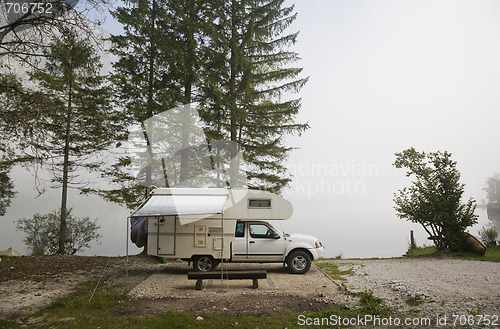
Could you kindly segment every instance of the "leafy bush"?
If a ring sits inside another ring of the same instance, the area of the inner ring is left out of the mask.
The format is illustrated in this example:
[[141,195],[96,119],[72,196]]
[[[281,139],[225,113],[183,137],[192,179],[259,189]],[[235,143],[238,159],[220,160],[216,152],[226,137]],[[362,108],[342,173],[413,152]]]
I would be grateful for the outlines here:
[[493,222],[489,222],[489,223],[483,226],[479,232],[479,235],[481,239],[487,246],[496,245],[496,241],[498,238],[498,232]]
[[[31,218],[24,218],[17,221],[17,229],[24,232],[26,235],[23,241],[27,246],[28,250],[31,255],[40,255],[55,254],[58,250],[59,228],[61,215],[59,210],[48,214],[42,215],[37,213]],[[97,240],[102,237],[97,231],[101,228],[97,224],[97,219],[91,221],[89,217],[78,218],[74,217],[71,213],[72,208],[67,211],[67,223],[65,245],[65,250],[70,254],[74,254],[90,247],[90,241]]]

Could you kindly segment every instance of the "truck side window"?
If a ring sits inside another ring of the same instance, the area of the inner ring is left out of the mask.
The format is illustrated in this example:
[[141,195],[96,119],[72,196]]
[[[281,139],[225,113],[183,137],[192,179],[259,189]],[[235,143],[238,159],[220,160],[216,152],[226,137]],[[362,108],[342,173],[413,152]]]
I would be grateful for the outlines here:
[[236,227],[235,237],[244,237],[245,222],[237,222]]
[[250,236],[253,238],[272,238],[274,235],[274,231],[270,228],[267,226],[263,224],[250,224],[249,226],[250,232]]

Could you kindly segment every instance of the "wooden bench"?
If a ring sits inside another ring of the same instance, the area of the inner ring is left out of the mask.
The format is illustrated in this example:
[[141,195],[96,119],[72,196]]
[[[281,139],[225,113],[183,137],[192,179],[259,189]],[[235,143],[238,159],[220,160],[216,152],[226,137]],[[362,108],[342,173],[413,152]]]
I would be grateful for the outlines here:
[[254,271],[225,271],[221,273],[220,271],[216,272],[188,272],[188,280],[197,280],[195,287],[196,287],[196,290],[202,290],[203,279],[216,279],[237,280],[252,279],[253,283],[252,288],[258,288],[258,279],[263,279],[267,278],[267,270],[256,270]]

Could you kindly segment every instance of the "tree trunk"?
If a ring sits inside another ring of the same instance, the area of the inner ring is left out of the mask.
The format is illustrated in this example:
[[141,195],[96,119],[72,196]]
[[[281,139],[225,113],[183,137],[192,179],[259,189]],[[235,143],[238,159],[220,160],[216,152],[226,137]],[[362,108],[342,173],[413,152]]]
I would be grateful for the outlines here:
[[181,155],[180,164],[179,183],[184,182],[186,183],[189,178],[189,167],[188,169],[189,161],[190,143],[189,139],[191,130],[190,125],[191,119],[190,115],[191,105],[190,103],[191,99],[191,92],[192,84],[188,77],[188,79],[185,84],[185,98],[186,104],[183,110],[182,119],[183,123],[183,127],[181,133],[181,144],[180,157]]
[[[233,0],[231,6],[231,15],[232,27],[230,45],[231,52],[230,63],[230,79],[229,83],[230,103],[230,140],[235,143],[237,142],[237,113],[236,90],[237,59],[237,34],[236,25],[237,13],[236,11],[237,1]],[[236,183],[235,171],[238,169],[234,167],[234,161],[230,161],[230,172],[229,183],[231,187]],[[234,159],[236,156],[236,148],[231,145],[230,148],[230,160]]]
[[[153,104],[154,100],[154,68],[155,64],[156,50],[154,36],[150,34],[150,48],[148,74],[148,96],[146,114],[147,114],[145,119],[151,118],[154,114]],[[153,156],[154,156],[151,143],[150,138],[148,138],[146,130],[143,124],[144,129],[143,133],[144,133],[146,140],[147,148],[148,164],[146,168],[146,186],[149,186],[153,185],[152,174],[153,169],[151,164],[153,163]],[[155,29],[156,7],[156,0],[152,0],[151,21],[151,33],[153,34]]]
[[72,101],[72,85],[70,82],[68,98],[68,103],[66,116],[65,129],[65,140],[63,154],[63,168],[62,191],[61,208],[60,215],[61,213],[59,233],[58,250],[58,254],[65,254],[65,247],[67,219],[67,208],[68,186],[68,181],[70,166],[69,160],[70,140],[71,123]]
[[185,4],[185,11],[188,18],[185,23],[185,32],[186,36],[185,45],[186,45],[185,52],[185,57],[186,65],[185,69],[184,94],[184,102],[186,105],[183,124],[186,125],[182,130],[182,140],[180,166],[180,173],[179,182],[187,182],[190,177],[189,163],[190,139],[191,130],[190,126],[192,119],[190,116],[192,97],[192,91],[195,78],[193,70],[195,61],[195,53],[196,43],[194,40],[194,32],[193,23],[196,18],[192,17],[194,9],[194,5],[193,1],[187,1]]

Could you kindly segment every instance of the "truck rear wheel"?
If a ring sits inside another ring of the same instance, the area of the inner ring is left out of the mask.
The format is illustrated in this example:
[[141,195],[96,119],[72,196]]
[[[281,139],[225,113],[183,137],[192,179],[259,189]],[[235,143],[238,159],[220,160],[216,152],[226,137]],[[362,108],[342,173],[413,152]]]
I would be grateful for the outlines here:
[[292,252],[289,256],[287,260],[287,265],[290,273],[295,274],[305,274],[310,269],[311,265],[311,259],[310,255],[306,252],[302,250],[299,250]]
[[208,272],[212,271],[217,267],[218,263],[212,256],[206,255],[208,256],[202,255],[204,256],[195,256],[193,260],[193,267],[195,271],[202,272]]

